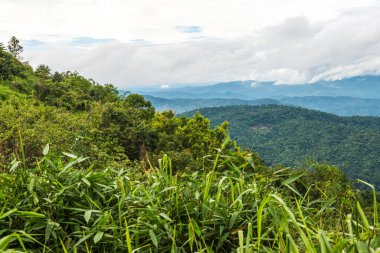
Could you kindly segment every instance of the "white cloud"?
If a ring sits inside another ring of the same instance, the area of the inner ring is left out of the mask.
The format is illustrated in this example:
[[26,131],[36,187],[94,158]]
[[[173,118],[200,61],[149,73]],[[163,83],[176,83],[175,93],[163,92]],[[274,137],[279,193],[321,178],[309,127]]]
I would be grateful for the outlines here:
[[[265,1],[245,0],[74,0],[59,1],[55,0],[1,0],[0,17],[1,28],[0,40],[5,41],[13,34],[22,39],[32,41],[26,49],[24,55],[33,65],[47,64],[57,71],[76,70],[87,76],[104,83],[113,83],[121,87],[129,87],[139,85],[224,81],[240,79],[275,80],[279,83],[295,83],[306,82],[322,79],[331,79],[365,73],[378,73],[380,65],[380,19],[380,2],[372,0],[322,0],[318,1],[304,0],[271,0]],[[72,42],[76,38],[85,38],[89,41],[96,41],[102,43],[90,43],[75,47]],[[182,32],[186,29],[194,29],[198,33]]]
[[209,37],[232,38],[248,34],[264,27],[274,25],[289,17],[304,15],[308,17],[312,22],[331,19],[337,17],[342,10],[376,5],[377,0],[317,0],[205,0],[84,0],[1,0],[0,21],[3,32],[0,33],[0,39],[5,38],[11,34],[17,35],[23,39],[51,39],[74,37],[111,38],[126,42],[135,39],[143,39],[156,42],[174,42],[183,41],[187,35],[179,33],[176,27],[199,26]]
[[171,88],[170,87],[170,85],[166,84],[162,84],[160,87],[160,88],[165,89]]

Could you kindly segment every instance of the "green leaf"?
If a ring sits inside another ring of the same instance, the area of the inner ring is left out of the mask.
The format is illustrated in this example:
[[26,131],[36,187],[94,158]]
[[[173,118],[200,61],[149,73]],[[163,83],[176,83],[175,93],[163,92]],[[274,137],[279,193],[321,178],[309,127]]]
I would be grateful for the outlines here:
[[61,238],[59,238],[60,242],[61,245],[64,253],[68,253],[68,251],[64,243]]
[[255,169],[255,165],[254,161],[250,155],[247,159],[247,162],[250,164],[253,169]]
[[238,231],[238,235],[239,245],[238,252],[244,252],[244,235],[242,230],[240,230]]
[[42,214],[30,211],[16,211],[17,215],[24,217],[33,218],[46,218],[46,216]]
[[87,223],[88,223],[90,219],[92,214],[92,210],[87,210],[86,212],[85,210],[84,218],[86,222]]
[[55,233],[54,232],[54,227],[60,227],[60,224],[51,220],[49,220],[46,226],[45,231],[45,244],[48,241],[52,233],[53,235],[53,237]]
[[335,197],[334,197],[332,198],[331,198],[325,201],[324,205],[322,207],[318,212],[316,215],[317,216],[321,214],[330,206],[334,203],[335,199]]
[[45,243],[47,242],[50,237],[51,234],[53,230],[53,224],[49,224],[49,222],[46,226],[45,231]]
[[299,175],[296,175],[289,178],[285,180],[280,184],[284,185],[288,185],[297,180],[301,177],[305,175],[303,174]]
[[10,169],[10,173],[14,172],[16,170],[20,163],[19,161],[15,161],[12,165]]
[[234,225],[237,218],[239,214],[239,212],[234,212],[231,216],[229,223],[229,227],[232,228]]
[[16,238],[15,234],[11,234],[9,235],[4,237],[0,239],[0,251],[6,250],[9,244],[10,243],[16,240]]
[[256,248],[260,249],[261,238],[262,228],[263,212],[265,206],[271,199],[271,195],[269,195],[262,200],[258,210],[257,217],[257,235],[258,239],[257,243],[258,247]]
[[90,187],[91,187],[91,183],[85,178],[80,179],[87,185]]
[[167,187],[160,192],[161,193],[171,190],[176,189],[176,186],[170,186],[172,187]]
[[286,240],[287,246],[287,252],[298,253],[299,253],[299,252],[298,248],[290,234],[285,235],[287,236],[287,242]]
[[126,218],[124,221],[125,225],[125,227],[126,233],[125,231],[126,241],[127,245],[128,253],[132,253],[133,252],[132,247],[131,239],[129,229]]
[[48,143],[44,148],[43,150],[43,154],[45,157],[48,153],[50,148]]
[[81,244],[81,243],[85,241],[93,235],[95,233],[90,233],[86,235],[79,240],[74,246],[75,247],[76,247]]
[[94,237],[94,241],[95,243],[99,242],[102,238],[104,234],[103,232],[98,232]]
[[171,222],[172,222],[172,220],[169,216],[164,213],[159,213],[160,216]]
[[372,189],[373,197],[373,209],[374,213],[373,215],[374,221],[374,225],[377,224],[379,219],[378,220],[378,215],[377,200],[377,196],[375,188],[373,185],[359,179],[358,178],[358,182],[362,183],[368,186]]
[[361,241],[358,241],[356,244],[356,245],[358,252],[359,253],[369,253],[369,251],[365,243]]
[[29,185],[28,183],[27,188],[30,193],[33,192],[34,185],[35,181],[35,177],[31,177],[30,180]]
[[156,236],[154,232],[152,231],[154,230],[149,230],[149,234],[150,238],[155,246],[158,247],[157,237]]
[[198,225],[196,221],[192,219],[191,218],[191,222],[193,226],[195,233],[199,236],[201,236],[202,233],[201,230]]
[[337,243],[333,249],[332,253],[339,253],[343,252],[343,251],[345,247],[348,242],[348,240],[344,239],[343,239]]
[[79,158],[75,155],[70,153],[64,152],[62,152],[63,154],[71,158],[75,159]]
[[364,211],[363,211],[359,202],[357,202],[357,209],[361,217],[363,225],[366,231],[367,232],[371,232],[370,226],[365,214],[364,215]]
[[[332,248],[329,242],[327,237],[326,236],[324,232],[321,232],[320,235],[320,241],[321,247],[323,244],[323,248],[327,251],[325,252],[332,252]],[[324,252],[323,249],[322,252]]]
[[72,167],[74,165],[82,162],[88,159],[88,157],[80,157],[77,159],[72,161],[65,165],[65,167],[58,173],[58,177],[59,176],[63,173],[68,169]]
[[0,220],[4,218],[17,211],[16,207],[15,209],[13,209],[5,213],[0,215]]

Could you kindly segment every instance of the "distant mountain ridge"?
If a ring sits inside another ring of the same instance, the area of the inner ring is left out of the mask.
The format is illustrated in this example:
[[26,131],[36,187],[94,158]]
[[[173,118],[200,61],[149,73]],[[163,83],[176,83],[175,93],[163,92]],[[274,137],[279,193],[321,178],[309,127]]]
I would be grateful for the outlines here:
[[152,103],[156,109],[160,111],[169,110],[173,110],[180,113],[206,107],[214,107],[232,105],[254,105],[275,104],[292,105],[301,107],[335,114],[341,116],[351,116],[355,115],[370,116],[380,116],[380,99],[368,99],[364,98],[342,97],[317,96],[295,97],[291,97],[272,99],[255,99],[251,100],[216,98],[206,99],[202,98],[198,99],[185,99],[177,98],[173,99],[161,98],[148,95],[143,96]]
[[361,98],[351,97],[339,97],[317,96],[306,96],[304,97],[292,97],[279,99],[279,103],[286,105],[292,105],[314,110],[318,110],[324,112],[335,114],[341,116],[380,116],[380,99]]
[[168,88],[157,90],[141,90],[138,92],[144,95],[148,95],[165,98],[188,98],[186,99],[202,98],[207,99],[212,98],[243,99],[247,100],[256,99],[292,97],[317,96],[343,96],[365,98],[380,99],[380,76],[365,75],[331,81],[320,81],[308,84],[283,84],[279,85],[274,82],[259,82],[251,80],[226,82],[203,86],[190,86],[174,88]]
[[170,109],[180,113],[204,107],[211,107],[231,105],[249,105],[276,104],[293,105],[315,110],[331,113],[342,116],[360,115],[365,116],[380,116],[380,76],[370,75],[365,75],[331,81],[320,81],[309,84],[283,84],[279,85],[274,82],[259,82],[250,80],[242,81],[233,81],[200,86],[188,86],[169,88],[146,88],[138,91],[159,110],[165,110]]
[[214,107],[232,105],[254,105],[275,104],[279,104],[278,100],[270,99],[260,99],[252,100],[232,99],[216,98],[206,99],[187,99],[177,98],[171,99],[156,97],[148,95],[144,95],[144,98],[152,103],[152,104],[158,111],[171,110],[175,111],[178,113],[180,113],[206,107]]

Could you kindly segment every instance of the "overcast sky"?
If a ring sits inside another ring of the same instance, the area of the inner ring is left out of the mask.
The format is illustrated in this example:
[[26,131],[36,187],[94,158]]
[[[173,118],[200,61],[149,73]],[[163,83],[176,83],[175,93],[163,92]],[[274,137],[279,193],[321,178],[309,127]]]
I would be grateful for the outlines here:
[[281,83],[302,83],[325,79],[336,79],[363,74],[380,74],[380,1],[369,0],[191,0],[0,0],[0,41],[6,43],[13,34],[20,39],[24,47],[23,57],[33,66],[45,64],[58,71],[74,70],[101,83],[112,83],[119,87],[128,88],[140,86],[159,85],[165,86],[183,83],[205,83],[235,80],[272,80]]

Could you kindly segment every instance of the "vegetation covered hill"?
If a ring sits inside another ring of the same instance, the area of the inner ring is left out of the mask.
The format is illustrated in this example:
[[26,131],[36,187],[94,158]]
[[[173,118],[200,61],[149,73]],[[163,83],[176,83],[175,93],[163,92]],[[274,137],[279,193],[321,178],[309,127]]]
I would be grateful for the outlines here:
[[175,163],[188,162],[187,166],[220,145],[226,137],[226,124],[211,130],[209,121],[199,114],[192,119],[178,118],[171,112],[158,113],[142,96],[135,94],[124,95],[119,93],[115,87],[109,84],[99,85],[92,80],[88,80],[74,72],[53,73],[48,66],[41,65],[34,70],[27,64],[21,62],[4,50],[0,50],[0,116],[0,152],[0,168],[6,168],[12,159],[23,157],[28,164],[33,163],[34,157],[38,157],[42,148],[48,143],[56,154],[67,152],[91,157],[91,162],[96,161],[96,166],[106,166],[111,164],[130,163],[136,161],[161,157],[165,153],[170,153]]
[[[242,145],[258,152],[268,164],[282,164],[286,166],[294,166],[303,164],[306,160],[316,160],[320,162],[324,162],[338,166],[352,179],[360,178],[376,184],[380,186],[380,117],[341,117],[330,114],[294,107],[278,105],[266,105],[264,106],[234,106],[199,109],[200,113],[210,119],[213,124],[219,124],[225,120],[230,122],[229,129],[232,138]],[[194,113],[190,112],[183,115],[191,115]]]
[[113,85],[100,85],[73,72],[53,73],[48,66],[42,65],[34,69],[19,60],[20,46],[14,38],[12,47],[7,50],[0,46],[0,252],[227,252],[378,252],[380,245],[380,229],[376,192],[355,191],[340,170],[332,166],[316,164],[310,167],[291,170],[280,166],[267,167],[257,154],[239,147],[227,135],[228,122],[211,129],[209,120],[197,113],[191,118],[178,117],[172,112],[157,112],[142,96],[135,94],[119,94]]

